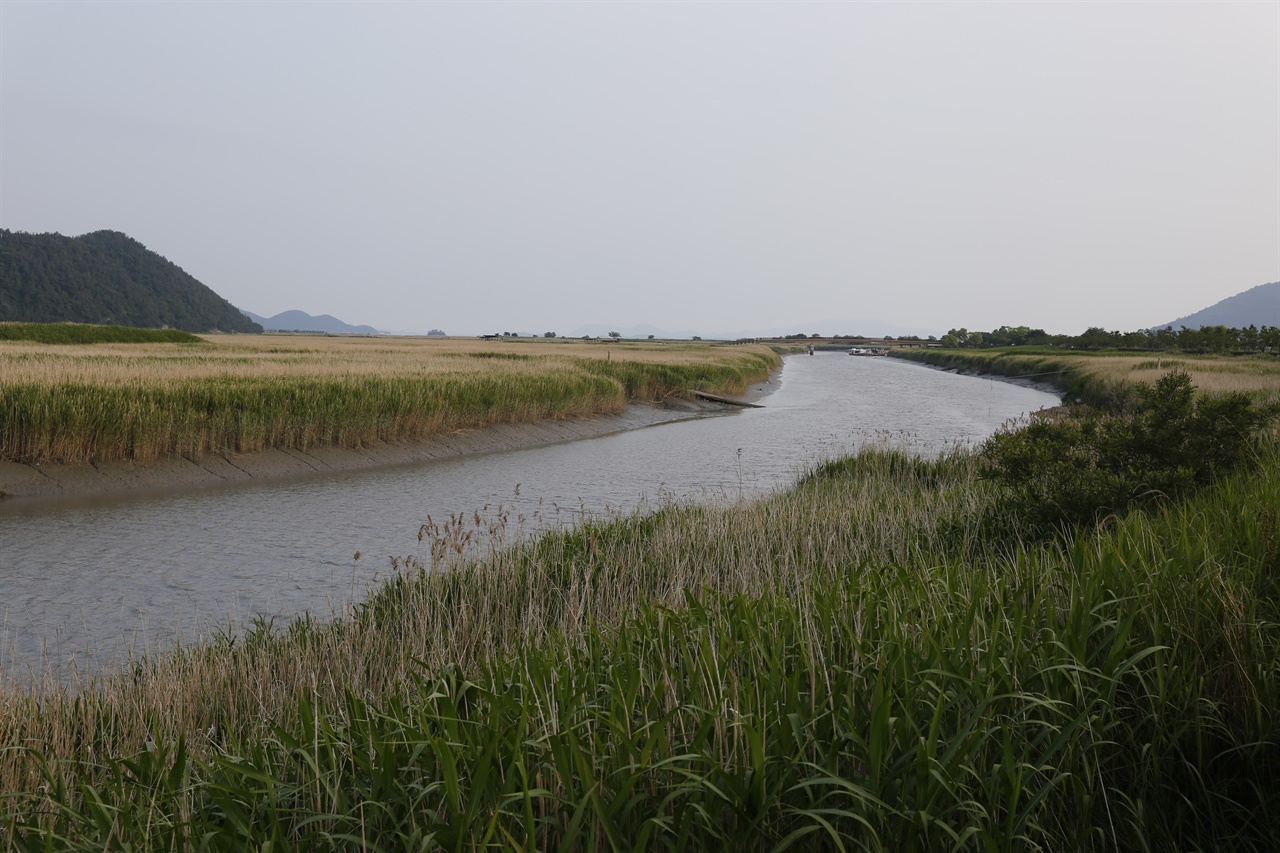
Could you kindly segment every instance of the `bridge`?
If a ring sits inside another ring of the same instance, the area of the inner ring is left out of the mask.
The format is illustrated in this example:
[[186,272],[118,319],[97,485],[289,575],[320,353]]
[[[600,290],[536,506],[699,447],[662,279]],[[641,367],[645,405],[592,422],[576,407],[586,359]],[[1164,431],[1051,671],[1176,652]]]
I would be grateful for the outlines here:
[[936,341],[916,340],[904,340],[858,337],[776,337],[772,338],[747,338],[724,342],[731,345],[752,344],[774,344],[810,347],[816,351],[846,351],[853,348],[874,349],[891,349],[936,347],[940,346]]

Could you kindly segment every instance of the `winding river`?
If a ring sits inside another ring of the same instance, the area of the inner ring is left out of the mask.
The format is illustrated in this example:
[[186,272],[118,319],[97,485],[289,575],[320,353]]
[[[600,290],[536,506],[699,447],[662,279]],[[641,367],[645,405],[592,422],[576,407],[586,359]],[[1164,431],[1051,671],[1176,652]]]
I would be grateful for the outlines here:
[[0,681],[23,680],[51,670],[59,677],[100,669],[179,640],[191,641],[256,617],[285,620],[304,611],[327,618],[394,571],[390,558],[423,553],[416,533],[427,517],[505,513],[509,528],[526,534],[593,515],[654,507],[667,500],[711,500],[754,495],[786,485],[813,464],[879,441],[933,454],[954,443],[976,443],[1010,419],[1059,403],[1053,394],[986,378],[958,376],[892,358],[856,358],[837,353],[789,357],[764,406],[558,445],[287,481],[231,483],[184,493],[130,494],[54,500],[16,500],[0,503]]

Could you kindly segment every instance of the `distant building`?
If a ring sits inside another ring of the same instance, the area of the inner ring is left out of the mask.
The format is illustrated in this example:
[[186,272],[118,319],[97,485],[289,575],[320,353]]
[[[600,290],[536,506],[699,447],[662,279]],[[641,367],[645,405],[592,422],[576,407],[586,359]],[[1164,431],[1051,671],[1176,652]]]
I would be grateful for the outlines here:
[[438,329],[432,329],[426,334],[429,336],[446,336],[446,332],[442,330]]

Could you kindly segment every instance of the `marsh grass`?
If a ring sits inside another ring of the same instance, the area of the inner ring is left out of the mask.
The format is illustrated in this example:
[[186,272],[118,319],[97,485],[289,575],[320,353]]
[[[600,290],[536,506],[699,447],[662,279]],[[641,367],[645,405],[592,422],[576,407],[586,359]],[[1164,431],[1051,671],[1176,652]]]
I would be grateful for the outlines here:
[[1174,369],[1187,373],[1200,391],[1208,394],[1251,393],[1265,400],[1280,400],[1280,359],[1269,355],[1234,356],[1192,355],[1156,356],[1114,352],[1083,353],[1016,348],[999,350],[946,351],[911,349],[893,352],[895,356],[950,369],[971,370],[1011,377],[1030,377],[1066,391],[1070,399],[1109,410],[1122,410],[1135,400],[1134,387],[1139,384],[1152,385],[1163,375]]
[[625,355],[574,344],[495,344],[373,339],[254,338],[210,338],[197,350],[127,345],[53,347],[16,343],[0,347],[0,459],[41,462],[151,461],[163,457],[321,446],[359,447],[375,442],[410,440],[493,424],[584,417],[621,411],[629,402],[658,400],[694,389],[732,393],[766,377],[780,362],[769,349],[630,346]]
[[111,343],[170,343],[201,344],[202,339],[191,333],[170,329],[147,329],[131,327],[95,325],[68,323],[34,323],[0,322],[0,341],[28,341],[53,345]]
[[783,494],[724,506],[669,506],[653,514],[593,522],[511,547],[466,553],[469,526],[503,529],[504,518],[424,524],[421,555],[399,563],[399,575],[334,624],[302,620],[179,650],[78,690],[52,687],[0,691],[0,811],[5,841],[19,848],[193,849],[267,845],[356,849],[707,849],[1007,850],[1266,849],[1278,831],[1280,647],[1276,511],[1280,504],[1280,454],[1267,446],[1255,472],[1230,478],[1180,503],[1165,503],[1043,540],[992,521],[995,494],[968,453],[927,461],[878,450],[822,466]]

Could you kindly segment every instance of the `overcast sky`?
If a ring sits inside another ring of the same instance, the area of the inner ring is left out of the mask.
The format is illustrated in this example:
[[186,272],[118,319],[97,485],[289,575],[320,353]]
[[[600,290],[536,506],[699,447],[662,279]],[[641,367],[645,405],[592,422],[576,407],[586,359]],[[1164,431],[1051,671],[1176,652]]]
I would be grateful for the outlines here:
[[179,265],[237,306],[265,316],[293,308],[393,330],[570,332],[586,324],[732,334],[783,327],[823,334],[1029,325],[1053,332],[1140,328],[1179,317],[1280,276],[1280,2],[497,3],[4,2],[0,4],[0,228],[33,232],[123,231]]

